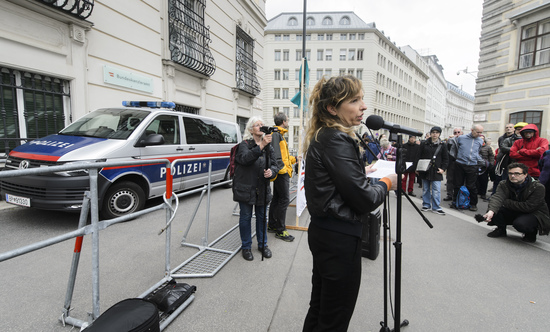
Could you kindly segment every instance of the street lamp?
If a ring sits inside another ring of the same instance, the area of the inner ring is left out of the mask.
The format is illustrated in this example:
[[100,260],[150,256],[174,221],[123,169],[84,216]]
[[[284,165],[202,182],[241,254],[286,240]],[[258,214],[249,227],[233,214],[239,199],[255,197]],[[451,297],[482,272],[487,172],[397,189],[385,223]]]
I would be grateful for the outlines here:
[[457,71],[457,75],[460,75],[462,73],[469,74],[475,78],[477,79],[477,76],[473,75],[479,71],[468,71],[468,67],[465,67],[467,68]]

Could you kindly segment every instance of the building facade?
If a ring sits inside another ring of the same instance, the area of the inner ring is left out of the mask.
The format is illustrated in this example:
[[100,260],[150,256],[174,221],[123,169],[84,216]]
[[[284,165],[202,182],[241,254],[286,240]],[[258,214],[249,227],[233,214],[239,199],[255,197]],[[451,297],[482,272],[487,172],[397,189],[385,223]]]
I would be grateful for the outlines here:
[[474,122],[484,125],[485,132],[495,141],[497,137],[503,134],[505,124],[521,122],[533,123],[538,126],[542,137],[550,138],[550,1],[546,0],[515,1],[511,0],[484,0],[478,77],[476,83],[476,94],[474,112]]
[[[263,90],[264,108],[264,121],[271,124],[274,113],[285,112],[289,117],[289,144],[294,150],[298,150],[298,138],[301,134],[299,109],[290,100],[299,90],[299,72],[302,56],[302,40],[306,38],[305,56],[308,60],[310,73],[309,87],[312,88],[320,78],[351,74],[362,80],[365,95],[364,100],[368,107],[364,117],[373,114],[380,115],[387,121],[423,131],[424,127],[428,75],[425,70],[408,57],[372,23],[367,24],[352,12],[318,12],[306,14],[306,36],[303,36],[303,13],[282,13],[270,20],[265,30],[265,86]],[[367,131],[364,126],[360,131]]]
[[0,105],[0,140],[4,154],[25,138],[32,139],[56,132],[79,117],[98,108],[120,106],[123,100],[165,100],[176,102],[176,110],[198,114],[241,123],[243,127],[249,117],[262,114],[261,88],[263,83],[263,34],[267,21],[265,17],[265,0],[174,0],[149,2],[124,0],[82,1],[59,2],[43,0],[11,0],[0,2]]
[[462,128],[464,133],[469,133],[470,130],[474,122],[474,102],[475,98],[462,90],[457,86],[447,81],[446,111],[446,123],[447,137],[452,135],[452,130],[456,127]]

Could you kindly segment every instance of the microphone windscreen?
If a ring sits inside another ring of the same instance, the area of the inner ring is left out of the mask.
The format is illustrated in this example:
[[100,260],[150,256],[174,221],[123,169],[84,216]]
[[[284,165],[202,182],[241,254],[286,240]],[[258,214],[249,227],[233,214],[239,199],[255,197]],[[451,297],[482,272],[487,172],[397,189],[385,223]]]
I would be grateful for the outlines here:
[[383,127],[384,123],[383,117],[375,115],[371,115],[367,117],[366,122],[366,126],[371,129],[376,130],[378,130]]

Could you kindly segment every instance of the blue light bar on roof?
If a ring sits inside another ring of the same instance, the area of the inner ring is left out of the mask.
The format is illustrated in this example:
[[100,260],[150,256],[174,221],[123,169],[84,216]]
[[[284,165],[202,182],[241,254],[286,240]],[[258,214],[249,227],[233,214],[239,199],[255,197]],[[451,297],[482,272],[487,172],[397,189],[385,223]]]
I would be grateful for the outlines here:
[[153,101],[124,101],[123,100],[122,105],[126,107],[140,107],[161,108],[175,108],[175,103],[173,102],[169,102],[165,101],[161,102]]

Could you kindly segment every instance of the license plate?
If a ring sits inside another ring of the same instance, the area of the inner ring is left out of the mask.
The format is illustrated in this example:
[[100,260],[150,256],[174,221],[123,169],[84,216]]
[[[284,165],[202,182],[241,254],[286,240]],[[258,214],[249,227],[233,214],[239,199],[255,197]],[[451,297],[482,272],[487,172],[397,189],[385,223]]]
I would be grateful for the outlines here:
[[6,202],[9,203],[21,206],[29,207],[31,206],[30,202],[30,198],[23,197],[11,195],[12,194],[6,194]]

